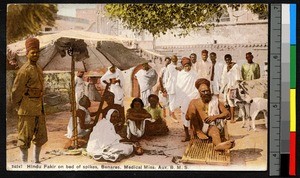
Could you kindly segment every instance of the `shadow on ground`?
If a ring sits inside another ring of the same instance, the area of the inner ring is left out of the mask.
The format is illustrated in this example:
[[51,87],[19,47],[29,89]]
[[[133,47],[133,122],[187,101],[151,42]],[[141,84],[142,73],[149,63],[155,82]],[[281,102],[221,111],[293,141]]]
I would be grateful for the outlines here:
[[249,161],[253,161],[262,156],[261,152],[263,151],[262,149],[252,148],[247,148],[245,149],[231,150],[231,160],[232,160],[231,164],[236,165],[244,165]]
[[243,139],[243,138],[248,136],[250,134],[246,134],[244,135],[230,135],[230,139],[236,140],[239,139]]

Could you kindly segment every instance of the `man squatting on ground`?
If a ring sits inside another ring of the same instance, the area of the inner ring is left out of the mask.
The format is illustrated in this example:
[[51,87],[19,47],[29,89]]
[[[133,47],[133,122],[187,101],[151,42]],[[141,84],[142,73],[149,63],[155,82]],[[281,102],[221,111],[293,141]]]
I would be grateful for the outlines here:
[[32,141],[34,145],[33,157],[35,163],[39,163],[39,157],[42,145],[48,141],[46,127],[42,96],[43,96],[43,82],[44,82],[42,70],[37,64],[39,57],[39,40],[35,38],[28,38],[25,43],[26,51],[27,62],[20,68],[14,81],[12,92],[12,102],[14,106],[18,107],[18,113],[19,117],[18,124],[18,137],[17,146],[20,147],[21,153],[21,158],[23,163],[27,163],[28,159],[28,150]]
[[186,116],[187,120],[191,121],[191,127],[193,132],[192,135],[197,137],[201,139],[208,139],[208,136],[212,138],[212,141],[215,146],[214,149],[218,151],[232,148],[235,145],[233,140],[230,140],[222,142],[220,133],[224,130],[224,123],[229,115],[229,113],[222,102],[219,101],[217,97],[212,95],[210,88],[210,82],[206,79],[202,78],[195,81],[195,86],[200,94],[200,98],[194,99],[190,102]]

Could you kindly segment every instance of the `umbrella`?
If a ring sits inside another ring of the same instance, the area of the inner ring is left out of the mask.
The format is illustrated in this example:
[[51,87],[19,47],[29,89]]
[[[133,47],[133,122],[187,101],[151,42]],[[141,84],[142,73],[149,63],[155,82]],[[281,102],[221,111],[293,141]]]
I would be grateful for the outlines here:
[[[134,51],[134,40],[126,38],[107,35],[83,31],[67,30],[55,34],[40,36],[36,37],[40,40],[40,49],[41,47],[40,57],[38,63],[42,68],[43,70],[54,71],[52,70],[67,71],[71,71],[71,106],[73,121],[73,134],[75,137],[75,147],[77,147],[77,130],[75,104],[75,93],[74,84],[75,86],[74,77],[75,79],[74,70],[82,70],[87,71],[102,68],[106,68],[112,65],[117,66],[120,70],[125,70],[148,61],[138,56]],[[25,41],[21,41],[13,44],[7,45],[7,60],[16,60],[19,66],[26,62],[26,56]],[[98,113],[102,109],[103,101],[101,101],[99,106]],[[100,117],[97,113],[96,120]]]
[[[62,53],[69,48],[70,43],[74,43],[75,41],[84,40],[84,43],[80,43],[86,46],[88,57],[84,56],[75,63],[75,70],[83,70],[88,71],[107,67],[113,64],[121,70],[125,70],[143,63],[148,62],[135,53],[135,41],[131,39],[122,37],[118,37],[83,31],[67,30],[54,34],[36,37],[40,40],[40,49],[41,47],[40,58],[38,63],[44,71],[54,70],[59,71],[70,71],[72,57]],[[7,60],[16,60],[19,66],[21,66],[27,61],[26,56],[25,41],[19,41],[19,42],[11,44],[7,46]]]

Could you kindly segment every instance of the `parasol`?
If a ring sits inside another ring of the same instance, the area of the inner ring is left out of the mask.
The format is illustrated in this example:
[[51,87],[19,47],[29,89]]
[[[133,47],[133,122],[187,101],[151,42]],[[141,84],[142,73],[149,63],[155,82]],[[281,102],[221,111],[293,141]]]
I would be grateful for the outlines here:
[[[44,71],[71,71],[71,106],[73,121],[73,134],[75,137],[75,147],[77,147],[77,132],[75,98],[75,90],[74,88],[75,84],[74,80],[75,76],[74,74],[75,70],[82,70],[87,71],[104,68],[114,65],[120,69],[125,70],[148,61],[135,54],[135,41],[131,39],[83,31],[69,30],[65,31],[62,31],[58,33],[36,37],[40,40],[40,57],[38,63]],[[7,60],[16,62],[19,67],[27,61],[26,56],[25,41],[19,41],[19,42],[7,45]],[[102,107],[101,102],[98,111]],[[99,115],[95,118],[99,117]]]

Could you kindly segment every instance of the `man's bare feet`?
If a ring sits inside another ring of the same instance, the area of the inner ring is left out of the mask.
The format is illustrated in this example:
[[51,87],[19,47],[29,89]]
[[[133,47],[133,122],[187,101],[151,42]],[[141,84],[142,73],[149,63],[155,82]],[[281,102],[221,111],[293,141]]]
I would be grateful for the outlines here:
[[232,119],[231,118],[230,123],[236,123],[236,120]]
[[233,148],[235,145],[235,141],[233,140],[230,140],[223,142],[217,145],[216,145],[214,149],[217,151],[223,151],[224,150]]
[[180,123],[179,122],[176,117],[174,112],[172,112],[171,115],[171,120],[176,123]]
[[198,138],[202,140],[205,140],[209,138],[208,136],[201,131],[197,131],[197,133],[196,133]]
[[170,117],[171,120],[175,123],[179,123],[179,121],[178,120],[173,118],[174,117]]

